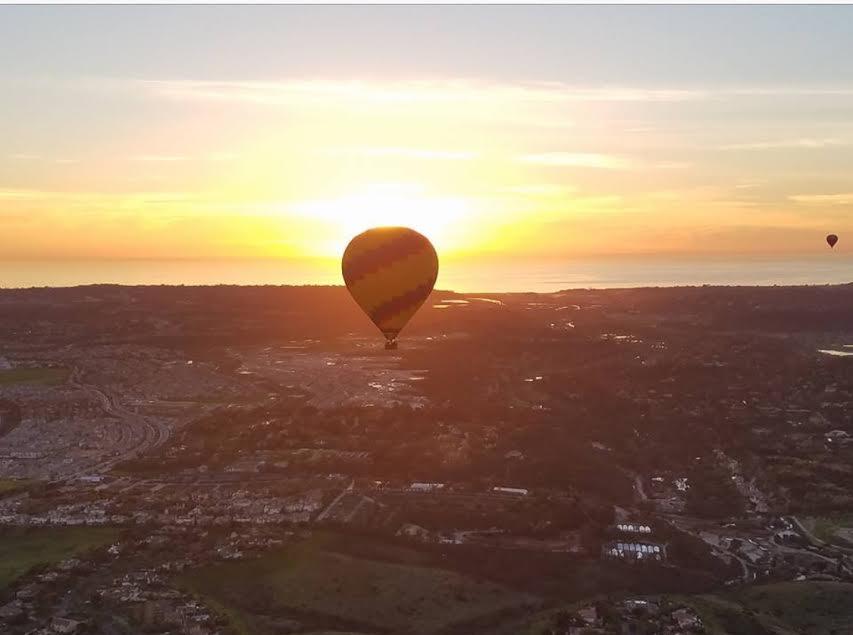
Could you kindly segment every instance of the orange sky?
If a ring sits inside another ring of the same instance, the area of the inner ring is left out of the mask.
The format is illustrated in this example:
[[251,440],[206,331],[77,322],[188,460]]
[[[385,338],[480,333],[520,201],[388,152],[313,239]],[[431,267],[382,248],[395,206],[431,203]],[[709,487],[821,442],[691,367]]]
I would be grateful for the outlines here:
[[[265,34],[264,18],[245,6],[231,31],[227,20],[211,20],[207,37],[185,16],[217,16],[217,10],[176,13],[168,31],[108,9],[114,28],[127,33],[110,41],[87,38],[99,14],[95,7],[76,20],[4,6],[0,17],[10,52],[0,70],[7,93],[0,106],[0,219],[0,249],[5,259],[122,258],[337,258],[351,236],[369,225],[405,224],[428,234],[444,257],[577,257],[633,254],[802,253],[813,251],[827,232],[853,232],[853,84],[807,76],[783,77],[784,47],[778,69],[765,66],[765,83],[748,76],[750,55],[762,55],[768,44],[733,34],[727,54],[744,63],[729,77],[709,66],[704,75],[687,72],[643,39],[636,50],[606,51],[599,68],[568,67],[561,60],[573,51],[544,22],[522,15],[516,42],[481,34],[483,45],[496,53],[470,66],[471,49],[462,49],[468,23],[447,19],[445,41],[459,46],[459,63],[423,70],[417,33],[409,49],[399,42],[386,51],[373,45],[374,55],[401,54],[382,69],[373,58],[354,68],[365,42],[356,29],[324,51],[282,43],[263,52],[246,33]],[[227,34],[247,39],[241,54],[215,64],[218,43]],[[502,59],[532,54],[543,61],[526,76],[502,68]],[[643,52],[673,72],[657,78],[631,64]],[[705,28],[700,14],[680,26],[701,46]],[[322,26],[350,20],[344,8],[327,7]],[[698,60],[710,52],[686,38],[677,45]],[[403,14],[395,13],[375,29],[411,24]],[[648,18],[648,33],[667,33],[666,19]],[[819,42],[799,41],[798,55],[819,53]],[[586,18],[589,29],[605,28],[607,21],[592,13]],[[139,8],[144,16],[163,16],[166,8]],[[578,21],[569,13],[553,15],[579,30]],[[27,49],[35,36],[50,55]],[[281,62],[277,69],[258,71],[271,57]],[[282,20],[299,7],[279,7]],[[66,38],[47,37],[62,25]],[[767,41],[780,48],[770,28]],[[66,56],[60,48],[77,40]]]

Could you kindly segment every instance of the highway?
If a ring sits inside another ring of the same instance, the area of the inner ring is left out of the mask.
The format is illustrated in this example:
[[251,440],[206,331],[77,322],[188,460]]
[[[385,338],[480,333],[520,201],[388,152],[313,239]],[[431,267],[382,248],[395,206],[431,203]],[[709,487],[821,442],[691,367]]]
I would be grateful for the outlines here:
[[91,465],[81,468],[72,473],[63,475],[61,480],[72,479],[89,474],[96,474],[107,471],[118,463],[142,454],[168,441],[172,431],[171,426],[159,420],[133,413],[121,404],[118,399],[110,395],[99,387],[82,382],[79,368],[75,367],[72,371],[69,381],[71,385],[87,392],[99,401],[105,413],[115,418],[121,428],[119,432],[118,454]]

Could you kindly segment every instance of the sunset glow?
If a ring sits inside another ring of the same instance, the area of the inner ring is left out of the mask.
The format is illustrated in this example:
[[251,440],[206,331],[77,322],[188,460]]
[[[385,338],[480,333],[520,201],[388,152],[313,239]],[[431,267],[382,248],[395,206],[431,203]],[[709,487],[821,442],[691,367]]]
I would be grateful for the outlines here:
[[[853,231],[849,207],[853,185],[853,88],[843,76],[809,76],[785,62],[796,47],[766,35],[773,61],[759,81],[752,67],[713,66],[704,77],[689,73],[642,38],[633,44],[657,65],[654,72],[634,68],[631,45],[613,45],[600,60],[581,63],[572,38],[545,29],[549,15],[584,10],[556,6],[526,13],[517,38],[507,42],[499,33],[513,12],[509,7],[479,41],[494,57],[477,61],[460,36],[452,38],[461,66],[440,55],[426,67],[397,65],[346,25],[363,20],[388,35],[401,14],[390,11],[381,23],[345,9],[327,18],[304,6],[241,10],[240,52],[218,64],[217,38],[201,39],[193,27],[200,20],[217,34],[229,22],[212,19],[231,9],[209,13],[188,7],[160,12],[171,26],[161,55],[148,59],[148,37],[157,26],[123,18],[120,7],[82,9],[65,21],[62,8],[45,15],[30,8],[6,7],[0,33],[10,51],[0,66],[4,93],[0,106],[0,214],[3,220],[0,249],[10,259],[103,258],[336,258],[353,234],[373,225],[408,225],[429,235],[445,257],[553,258],[645,254],[669,255],[810,253],[828,230]],[[341,27],[338,44],[359,51],[343,62],[316,43],[302,43],[284,20],[269,18],[288,14]],[[678,11],[681,30],[697,37],[678,43],[686,56],[703,60],[716,27],[691,10]],[[527,56],[521,41],[534,35],[538,46],[555,47],[549,64],[525,74],[493,61]],[[106,55],[106,44],[87,37],[103,17],[124,35],[118,56]],[[467,31],[479,24],[473,7],[453,18],[425,13],[434,23]],[[415,58],[430,47],[426,34],[418,32],[400,54]],[[602,9],[585,23],[590,30],[625,29],[624,24],[608,25]],[[38,32],[50,55],[33,55],[26,32]],[[644,14],[643,32],[655,33],[664,27],[653,10]],[[60,27],[75,44],[74,56],[63,55],[63,39],[48,36]],[[743,32],[731,34],[734,49],[751,45]],[[273,54],[264,54],[260,42],[279,35]],[[190,44],[200,55],[181,53]],[[300,50],[299,63],[287,63]]]

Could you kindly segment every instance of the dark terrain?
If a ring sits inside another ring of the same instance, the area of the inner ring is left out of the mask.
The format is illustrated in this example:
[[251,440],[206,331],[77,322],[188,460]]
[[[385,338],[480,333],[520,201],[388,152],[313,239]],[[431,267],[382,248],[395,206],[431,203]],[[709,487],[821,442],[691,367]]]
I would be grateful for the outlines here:
[[817,287],[714,287],[568,291],[551,294],[458,294],[436,291],[401,336],[399,351],[383,351],[380,337],[342,287],[92,287],[0,291],[0,480],[0,521],[9,540],[36,545],[41,531],[113,530],[114,544],[75,535],[66,554],[0,562],[12,572],[0,590],[0,623],[11,633],[40,632],[59,616],[74,622],[79,632],[406,633],[853,633],[853,577],[853,355],[853,285]]

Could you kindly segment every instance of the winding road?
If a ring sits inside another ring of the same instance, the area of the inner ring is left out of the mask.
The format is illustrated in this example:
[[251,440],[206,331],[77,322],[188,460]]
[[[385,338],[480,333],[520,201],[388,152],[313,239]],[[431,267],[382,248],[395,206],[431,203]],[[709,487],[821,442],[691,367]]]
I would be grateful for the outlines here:
[[119,454],[64,476],[62,480],[78,478],[88,474],[95,474],[109,470],[118,463],[141,454],[168,441],[172,431],[171,426],[161,421],[131,412],[115,398],[97,386],[85,383],[81,380],[79,368],[75,367],[72,371],[69,381],[71,385],[92,395],[99,401],[105,413],[116,418],[122,428],[120,435],[121,440],[128,439],[128,443]]

